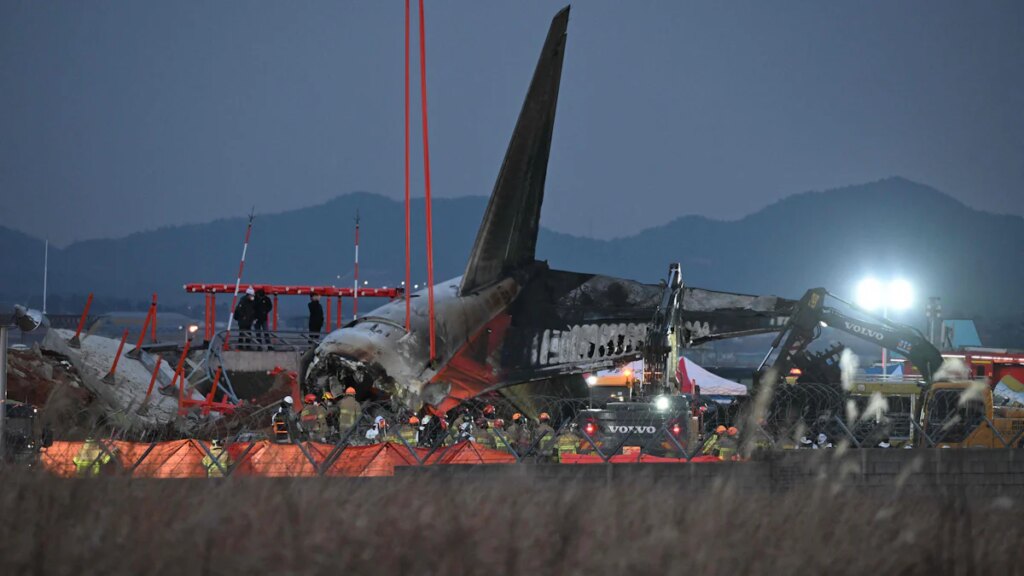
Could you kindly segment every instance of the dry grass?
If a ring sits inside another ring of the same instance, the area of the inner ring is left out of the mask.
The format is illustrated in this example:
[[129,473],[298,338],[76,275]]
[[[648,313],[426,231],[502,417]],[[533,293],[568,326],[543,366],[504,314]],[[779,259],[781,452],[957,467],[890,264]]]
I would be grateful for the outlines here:
[[62,480],[14,472],[1,476],[0,509],[4,527],[0,542],[0,574],[233,574],[484,574],[634,574],[694,572],[704,574],[879,574],[1020,573],[1024,527],[1020,521],[1021,504],[1004,498],[935,495],[886,499],[854,493],[738,493],[727,486],[696,493],[662,481],[640,479],[599,482],[532,482],[525,478],[253,479],[171,481],[127,479]]

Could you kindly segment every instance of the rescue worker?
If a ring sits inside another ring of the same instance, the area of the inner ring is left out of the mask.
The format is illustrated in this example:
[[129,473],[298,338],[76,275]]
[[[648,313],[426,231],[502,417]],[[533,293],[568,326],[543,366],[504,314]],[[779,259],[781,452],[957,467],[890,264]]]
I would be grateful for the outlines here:
[[391,435],[387,440],[394,443],[402,446],[407,445],[411,448],[415,448],[418,443],[420,420],[416,415],[411,415],[404,425],[399,427],[396,434]]
[[578,453],[579,443],[580,441],[576,433],[577,424],[573,423],[565,428],[558,435],[555,440],[555,448],[557,452],[557,462],[563,462],[566,455],[574,455]]
[[474,441],[482,447],[490,449],[497,449],[497,439],[491,430],[488,421],[482,417],[475,422],[476,430],[474,436]]
[[308,305],[309,314],[308,325],[309,332],[313,337],[318,337],[324,325],[324,311],[320,301],[320,295],[315,293],[311,293]]
[[727,461],[735,459],[738,451],[738,429],[734,426],[730,426],[726,431],[725,436],[720,438],[718,445],[718,457],[722,460]]
[[538,460],[544,462],[551,461],[553,456],[553,449],[555,445],[556,437],[555,431],[550,424],[550,415],[546,412],[542,412],[539,416],[539,424],[534,433],[534,441],[538,443],[537,450]]
[[289,443],[291,439],[291,434],[293,415],[293,400],[290,395],[285,397],[272,417],[272,425],[274,440],[278,443]]
[[329,437],[333,436],[333,432],[337,430],[338,426],[338,406],[335,397],[331,391],[328,390],[323,392],[322,397],[322,405],[324,406],[326,414],[326,425],[327,429],[326,433]]
[[727,429],[724,425],[719,425],[714,432],[705,442],[702,447],[701,452],[702,455],[714,455],[720,441],[727,433]]
[[255,292],[254,304],[255,312],[255,318],[254,327],[257,343],[266,346],[271,342],[268,333],[268,317],[273,308],[273,302],[262,288]]
[[369,443],[384,443],[387,439],[387,422],[381,415],[376,416],[373,424],[370,429],[366,432],[365,437]]
[[72,460],[76,468],[76,476],[81,477],[95,477],[100,475],[106,465],[110,463],[112,458],[109,452],[103,449],[97,441],[89,437]]
[[510,439],[517,454],[521,456],[525,456],[532,446],[532,434],[526,419],[518,412],[513,414],[512,418],[513,422],[510,432]]
[[338,428],[340,436],[344,438],[357,423],[362,411],[361,407],[355,396],[355,388],[349,387],[344,390],[344,396],[338,404]]
[[493,434],[495,437],[496,445],[496,449],[507,453],[511,453],[511,447],[508,445],[514,443],[505,429],[505,424],[504,420],[499,418],[493,422]]
[[326,442],[327,428],[327,411],[317,400],[315,394],[307,394],[304,398],[304,406],[300,416],[301,426],[303,431],[307,438],[322,442]]
[[491,404],[486,404],[482,410],[482,414],[485,419],[489,420],[493,420],[495,418],[496,408]]
[[230,465],[230,458],[228,453],[220,440],[213,440],[209,449],[209,454],[204,456],[202,463],[207,472],[207,478],[224,477]]
[[234,319],[237,323],[239,331],[239,349],[249,349],[252,338],[252,332],[253,324],[256,319],[255,290],[250,286],[245,290],[245,295],[239,302],[234,311]]

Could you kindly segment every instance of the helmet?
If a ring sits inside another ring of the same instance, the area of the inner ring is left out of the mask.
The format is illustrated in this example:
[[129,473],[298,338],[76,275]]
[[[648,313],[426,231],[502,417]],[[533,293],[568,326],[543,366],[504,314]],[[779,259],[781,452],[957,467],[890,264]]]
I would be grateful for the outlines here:
[[715,429],[715,433],[721,435],[726,433],[727,429],[724,425],[720,425]]
[[354,395],[356,392],[354,388],[350,386],[345,389],[345,394],[348,395]]
[[522,417],[521,413],[517,413],[519,412],[513,414],[512,419],[515,422],[519,421]]
[[541,412],[539,416],[539,420],[542,421],[546,421],[550,420],[550,415],[545,412]]
[[289,395],[284,397],[283,401],[287,404],[292,405],[294,402],[293,397]]
[[738,429],[734,426],[732,426],[727,429],[728,436],[736,436],[738,433]]
[[379,427],[387,427],[387,423],[385,419],[381,416],[380,417],[379,415],[375,417],[374,424],[378,426]]
[[410,417],[408,421],[409,425],[415,426],[419,424],[420,422],[419,418],[414,415]]
[[499,428],[503,428],[504,426],[504,420],[502,419],[498,419],[494,421],[494,427]]
[[255,295],[255,291],[253,287],[251,286],[249,286],[245,291],[246,294],[249,295]]
[[316,396],[311,393],[304,396],[304,403],[309,404],[313,404],[316,400]]
[[322,398],[325,400],[332,400],[334,399],[334,395],[329,391],[325,391],[323,394]]
[[494,414],[495,412],[495,408],[492,404],[488,404],[484,406],[483,411],[482,411],[484,415],[489,416]]

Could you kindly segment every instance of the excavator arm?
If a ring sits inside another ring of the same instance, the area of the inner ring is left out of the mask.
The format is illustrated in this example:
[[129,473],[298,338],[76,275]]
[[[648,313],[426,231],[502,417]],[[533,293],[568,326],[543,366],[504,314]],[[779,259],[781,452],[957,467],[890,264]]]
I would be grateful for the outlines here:
[[[820,335],[820,329],[827,326],[899,353],[908,359],[921,373],[926,383],[931,383],[934,374],[942,365],[942,357],[939,351],[915,328],[876,316],[829,293],[823,288],[815,288],[807,291],[798,303],[787,324],[776,338],[758,369],[759,377],[773,369],[778,377],[784,377],[794,365],[795,361],[804,351],[810,343]],[[826,299],[832,299],[851,312],[841,311],[838,307],[828,305]],[[777,352],[775,360],[769,364],[769,359]]]

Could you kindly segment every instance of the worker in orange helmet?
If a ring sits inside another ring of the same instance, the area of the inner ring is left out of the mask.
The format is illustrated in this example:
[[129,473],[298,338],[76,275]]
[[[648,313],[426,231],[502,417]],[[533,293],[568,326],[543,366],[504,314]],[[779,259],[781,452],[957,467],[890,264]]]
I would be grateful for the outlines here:
[[727,429],[724,425],[719,425],[714,432],[705,442],[702,447],[701,452],[702,455],[711,455],[715,454],[721,441],[727,434]]
[[416,415],[412,415],[408,419],[406,423],[399,427],[397,434],[393,434],[388,437],[388,441],[413,448],[417,447],[420,420]]
[[338,404],[338,430],[341,438],[345,438],[351,429],[355,427],[362,413],[362,409],[359,402],[355,399],[355,388],[349,387],[345,389],[344,396]]
[[555,446],[556,433],[550,424],[550,416],[546,411],[539,414],[539,424],[534,433],[534,442],[538,443],[537,450],[538,461],[543,462],[547,462],[552,461],[554,444]]
[[495,407],[491,404],[486,404],[483,408],[482,412],[483,416],[489,419],[493,419],[494,415],[495,415],[496,411]]
[[718,455],[721,460],[734,460],[738,452],[739,443],[738,430],[735,426],[730,426],[726,431],[726,435],[720,439],[718,446]]
[[519,456],[525,456],[530,451],[532,444],[533,436],[527,419],[522,416],[522,414],[517,412],[512,415],[513,424],[510,429],[509,434],[514,449]]
[[299,426],[302,433],[307,439],[313,439],[322,440],[318,437],[317,430],[317,413],[315,404],[316,396],[313,394],[306,394],[303,399],[304,406],[301,411]]
[[506,452],[511,452],[511,446],[512,440],[509,436],[507,431],[505,428],[505,421],[498,417],[491,425],[495,438],[496,449]]

